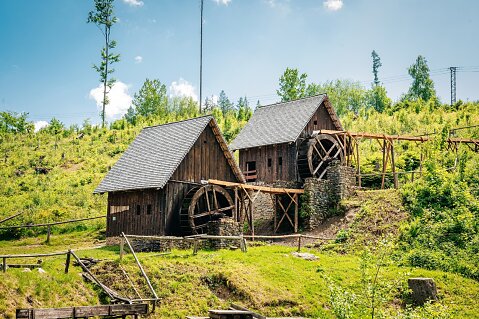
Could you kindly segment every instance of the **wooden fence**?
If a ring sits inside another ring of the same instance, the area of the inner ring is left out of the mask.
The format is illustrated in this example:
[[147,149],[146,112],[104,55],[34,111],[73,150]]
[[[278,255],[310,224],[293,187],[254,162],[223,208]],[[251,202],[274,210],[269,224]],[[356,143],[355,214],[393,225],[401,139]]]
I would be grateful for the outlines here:
[[62,308],[24,309],[16,309],[16,319],[55,319],[78,318],[88,318],[96,316],[101,316],[113,318],[123,317],[124,318],[129,315],[137,319],[139,315],[148,314],[148,304],[141,303],[143,304],[120,304],[110,305],[86,306]]

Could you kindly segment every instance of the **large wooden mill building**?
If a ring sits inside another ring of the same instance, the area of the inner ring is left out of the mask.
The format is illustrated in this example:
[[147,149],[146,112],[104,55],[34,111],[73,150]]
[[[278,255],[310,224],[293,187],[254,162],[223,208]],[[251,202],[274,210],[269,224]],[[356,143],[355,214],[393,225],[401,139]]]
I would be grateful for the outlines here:
[[236,211],[231,192],[217,185],[203,185],[205,180],[212,179],[240,183],[244,183],[244,178],[231,153],[213,117],[205,116],[189,120],[144,128],[96,189],[95,193],[108,193],[107,230],[107,237],[118,236],[123,232],[129,234],[152,235],[185,235],[205,232],[208,221],[224,216],[235,217]]
[[320,130],[344,130],[326,94],[322,94],[288,102],[278,103],[258,108],[247,124],[231,144],[230,149],[239,151],[239,164],[247,182],[262,182],[270,184],[278,181],[301,182],[308,177],[326,178],[329,162],[334,159],[340,159],[344,155],[343,148],[339,141],[330,135],[320,134]]

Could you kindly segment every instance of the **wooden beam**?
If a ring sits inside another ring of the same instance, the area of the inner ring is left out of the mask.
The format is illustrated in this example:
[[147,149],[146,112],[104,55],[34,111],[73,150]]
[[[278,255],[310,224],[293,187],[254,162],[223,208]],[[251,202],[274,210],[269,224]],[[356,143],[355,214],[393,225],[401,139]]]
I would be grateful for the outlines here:
[[55,319],[78,318],[86,318],[98,316],[103,316],[114,317],[132,315],[136,316],[139,315],[143,315],[148,313],[148,304],[144,303],[140,304],[124,304],[110,305],[88,306],[61,308],[46,308],[36,309],[32,308],[26,309],[16,309],[16,319]]
[[280,188],[279,188],[264,186],[253,185],[233,182],[223,181],[213,179],[209,179],[208,182],[210,184],[223,186],[228,187],[240,187],[246,190],[254,190],[258,191],[259,190],[266,193],[278,194],[291,193],[295,193],[300,194],[305,193],[303,189]]

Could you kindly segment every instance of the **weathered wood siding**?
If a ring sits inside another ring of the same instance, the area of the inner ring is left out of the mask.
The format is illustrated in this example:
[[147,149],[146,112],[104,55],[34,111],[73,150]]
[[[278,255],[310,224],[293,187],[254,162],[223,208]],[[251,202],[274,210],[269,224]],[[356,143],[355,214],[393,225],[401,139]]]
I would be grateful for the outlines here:
[[107,237],[118,236],[123,232],[126,234],[147,235],[163,235],[164,215],[164,204],[160,201],[162,190],[138,190],[140,191],[116,192],[109,192],[108,197],[107,222]]
[[[285,181],[292,181],[296,180],[296,147],[294,144],[284,143],[285,144],[280,144],[261,147],[245,150],[241,150],[239,154],[240,162],[240,167],[243,172],[247,171],[247,162],[256,161],[257,181],[268,182],[273,182],[278,180]],[[279,165],[279,158],[282,157],[282,165]],[[267,165],[269,161],[271,161],[271,165]]]
[[201,183],[201,180],[216,179],[227,181],[238,182],[238,181],[221,148],[210,126],[207,126],[177,169],[173,175],[165,188],[165,199],[166,211],[165,222],[167,234],[180,234],[179,223],[179,213],[182,203],[184,197],[189,190],[195,186],[194,184],[181,183],[177,181],[184,181],[197,183]]
[[[247,162],[256,161],[257,181],[271,183],[279,180],[284,181],[300,181],[297,171],[297,147],[303,138],[307,138],[315,131],[322,129],[335,130],[336,128],[323,102],[317,110],[305,127],[296,143],[288,143],[258,147],[239,151],[239,157],[240,167],[243,172],[247,172]],[[282,165],[279,165],[278,160],[282,156]],[[268,159],[271,159],[271,166],[268,166]]]
[[[238,181],[231,168],[210,126],[207,126],[173,174],[166,186],[160,190],[144,190],[125,192],[117,192],[109,193],[108,200],[107,236],[119,236],[123,230],[126,234],[151,235],[161,235],[180,234],[179,223],[179,213],[183,199],[187,192],[201,182],[201,180],[214,179],[236,182]],[[137,205],[140,205],[140,215],[136,213]],[[151,214],[147,214],[148,205],[151,205]]]
[[310,135],[314,131],[322,129],[335,130],[337,129],[334,124],[326,108],[323,103],[318,109],[312,117],[301,134],[301,137],[306,137]]

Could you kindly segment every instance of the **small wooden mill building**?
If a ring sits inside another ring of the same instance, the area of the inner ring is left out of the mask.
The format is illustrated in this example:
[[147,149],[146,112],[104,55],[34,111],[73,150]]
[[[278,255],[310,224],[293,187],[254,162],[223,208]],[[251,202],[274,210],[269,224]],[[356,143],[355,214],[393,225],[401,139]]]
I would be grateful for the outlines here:
[[247,124],[231,144],[230,149],[239,151],[239,158],[240,166],[247,182],[260,182],[271,183],[279,181],[301,182],[304,178],[311,177],[322,178],[326,176],[327,168],[330,161],[343,155],[341,144],[330,135],[318,134],[322,129],[343,131],[342,126],[326,94],[260,107],[257,109]]
[[118,236],[122,233],[143,235],[179,235],[204,232],[208,221],[225,215],[234,217],[236,210],[231,194],[222,187],[213,185],[202,185],[203,180],[214,179],[233,182],[244,182],[244,178],[231,153],[213,117],[206,116],[183,121],[144,128],[98,186],[94,193],[108,193],[107,236]]

